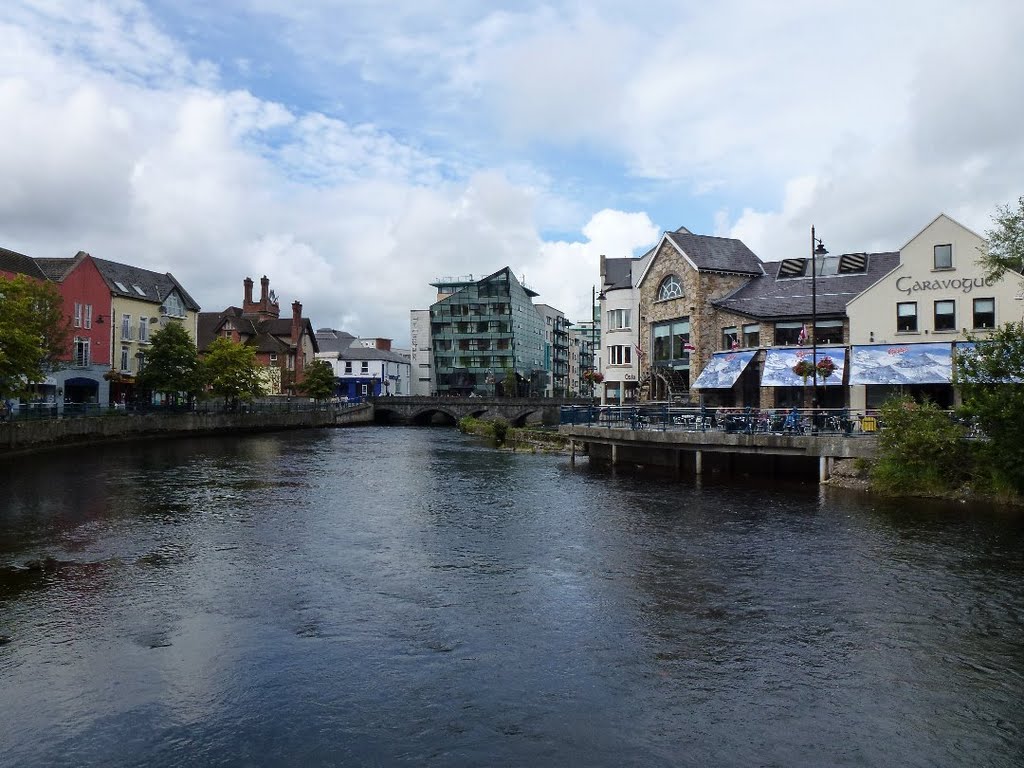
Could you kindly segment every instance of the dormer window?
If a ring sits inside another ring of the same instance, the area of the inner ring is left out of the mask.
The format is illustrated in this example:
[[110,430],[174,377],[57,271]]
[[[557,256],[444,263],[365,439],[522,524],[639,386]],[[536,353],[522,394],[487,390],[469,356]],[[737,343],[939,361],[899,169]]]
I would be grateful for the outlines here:
[[679,298],[683,296],[682,284],[677,276],[673,274],[664,278],[659,286],[656,300],[660,301]]

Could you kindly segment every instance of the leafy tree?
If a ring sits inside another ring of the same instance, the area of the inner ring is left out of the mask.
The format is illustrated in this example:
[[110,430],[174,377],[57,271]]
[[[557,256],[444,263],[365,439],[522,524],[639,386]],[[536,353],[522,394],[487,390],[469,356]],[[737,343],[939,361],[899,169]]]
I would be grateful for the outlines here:
[[18,275],[11,279],[0,276],[0,399],[25,393],[31,385],[44,381],[49,372],[59,367],[61,358],[66,356],[69,322],[63,310],[63,301],[56,286]]
[[909,396],[900,396],[889,399],[881,406],[880,413],[885,427],[879,434],[879,454],[871,475],[873,486],[884,492],[900,494],[941,494],[957,489],[968,479],[970,464],[968,443],[964,439],[964,428],[932,402],[919,403]]
[[240,401],[248,401],[264,393],[264,388],[260,371],[253,348],[232,341],[221,336],[211,344],[202,363],[203,377],[213,395],[223,397],[225,405],[236,409]]
[[1002,278],[1008,271],[1020,273],[1024,271],[1024,195],[1018,201],[1016,211],[1008,205],[997,208],[994,218],[994,227],[985,233],[987,241],[981,252],[980,263],[985,270],[988,278],[995,280]]
[[314,361],[305,371],[304,379],[299,389],[313,399],[319,401],[326,400],[334,395],[336,384],[333,369],[330,364],[324,361]]
[[191,400],[202,388],[203,383],[200,363],[195,343],[182,324],[176,322],[172,322],[153,334],[145,365],[138,377],[139,386],[144,390],[167,394],[176,399],[180,392],[184,394]]
[[1024,493],[1024,372],[1024,322],[1011,322],[998,327],[985,340],[973,339],[976,347],[968,351],[957,351],[956,375],[963,401],[961,414],[976,421],[986,439],[980,442],[984,467],[988,470],[996,488],[1008,488],[1018,493]]

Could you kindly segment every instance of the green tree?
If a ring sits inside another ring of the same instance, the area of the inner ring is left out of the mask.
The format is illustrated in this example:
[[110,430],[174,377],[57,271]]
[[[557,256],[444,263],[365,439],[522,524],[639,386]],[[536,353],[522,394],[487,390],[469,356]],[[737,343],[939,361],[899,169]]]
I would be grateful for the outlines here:
[[326,400],[334,395],[336,383],[333,370],[330,364],[324,361],[314,361],[305,371],[304,379],[299,389],[308,396],[318,401]]
[[236,409],[240,401],[248,401],[264,393],[264,386],[253,348],[232,341],[221,336],[211,344],[202,363],[203,378],[214,396],[223,397],[226,406]]
[[985,233],[987,241],[981,252],[980,263],[989,279],[997,280],[1001,278],[1009,271],[1020,273],[1024,272],[1024,195],[1018,201],[1016,211],[1008,205],[997,208],[994,218],[994,227]]
[[202,389],[203,383],[200,363],[195,343],[182,324],[171,321],[168,325],[154,333],[151,340],[151,346],[147,353],[145,366],[138,377],[138,384],[143,390],[166,394],[175,400],[183,393],[190,401]]
[[963,401],[961,415],[976,420],[985,439],[979,442],[982,465],[987,471],[996,490],[1011,490],[1019,494],[1024,493],[1024,371],[1024,322],[1011,322],[998,327],[984,340],[972,339],[975,343],[973,350],[958,351],[956,361],[956,378]]
[[62,297],[54,284],[39,282],[18,274],[11,280],[0,275],[0,399],[23,394],[34,384],[44,381],[48,373],[59,367],[61,358],[66,356],[69,327],[68,319],[64,313]]
[[879,453],[871,474],[872,483],[876,489],[887,493],[902,494],[940,495],[959,488],[969,477],[971,464],[969,454],[970,447],[964,439],[964,428],[932,402],[919,403],[909,396],[901,396],[888,399],[879,410],[885,427],[879,434]]

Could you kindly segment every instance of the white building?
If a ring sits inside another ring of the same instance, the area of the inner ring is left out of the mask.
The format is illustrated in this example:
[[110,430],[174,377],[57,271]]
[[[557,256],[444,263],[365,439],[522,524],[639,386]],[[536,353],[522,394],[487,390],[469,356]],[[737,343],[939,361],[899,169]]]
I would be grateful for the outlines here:
[[415,396],[430,396],[434,394],[433,381],[433,347],[432,342],[430,309],[411,310],[410,315],[411,344],[410,355],[411,372],[410,393]]
[[1024,312],[1024,275],[1009,273],[996,283],[987,279],[979,262],[983,238],[942,213],[900,249],[900,265],[848,303],[851,349],[850,374],[850,405],[852,409],[875,408],[895,392],[927,397],[944,408],[955,405],[951,377],[952,359],[957,345],[968,341],[968,335],[983,339],[995,327],[1011,321],[1020,321]]

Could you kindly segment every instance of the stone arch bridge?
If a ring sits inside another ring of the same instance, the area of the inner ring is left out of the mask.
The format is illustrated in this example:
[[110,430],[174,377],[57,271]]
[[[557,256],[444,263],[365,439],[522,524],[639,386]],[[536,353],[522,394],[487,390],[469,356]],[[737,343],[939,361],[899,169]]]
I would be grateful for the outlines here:
[[467,415],[482,419],[503,419],[517,427],[533,424],[559,425],[559,408],[564,405],[578,405],[586,403],[578,399],[546,398],[433,397],[396,396],[372,398],[368,400],[374,407],[374,422],[381,423],[423,425],[442,423],[454,424]]

